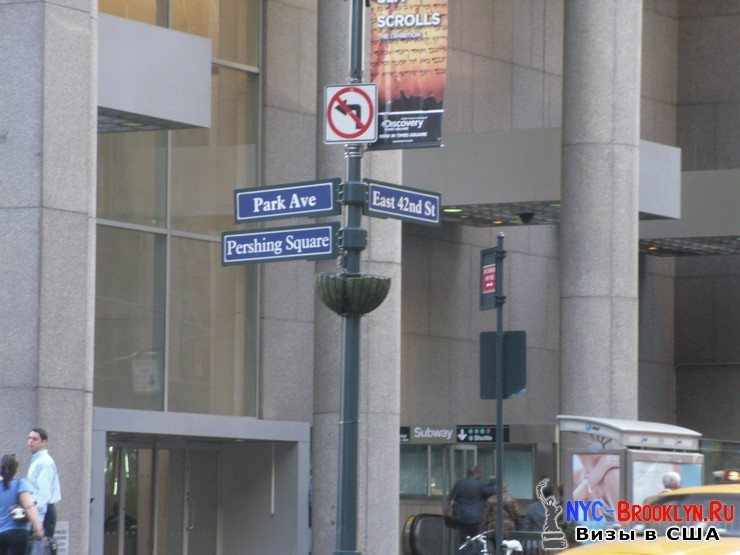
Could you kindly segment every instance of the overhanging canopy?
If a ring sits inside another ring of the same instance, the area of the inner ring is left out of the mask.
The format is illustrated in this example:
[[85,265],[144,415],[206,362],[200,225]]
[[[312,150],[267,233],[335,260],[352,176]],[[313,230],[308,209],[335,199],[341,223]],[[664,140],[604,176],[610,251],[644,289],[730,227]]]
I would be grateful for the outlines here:
[[612,440],[622,447],[633,447],[657,449],[686,450],[698,450],[701,433],[682,427],[661,423],[633,420],[566,415],[558,415],[557,419],[560,432],[568,432],[581,433]]

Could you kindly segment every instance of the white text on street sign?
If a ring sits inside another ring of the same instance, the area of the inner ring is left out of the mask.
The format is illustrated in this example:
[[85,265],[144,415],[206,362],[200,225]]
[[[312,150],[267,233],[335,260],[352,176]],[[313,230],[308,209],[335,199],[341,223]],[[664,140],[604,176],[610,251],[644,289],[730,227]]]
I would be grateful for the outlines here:
[[226,265],[281,261],[299,259],[310,259],[333,258],[338,255],[338,246],[337,235],[339,228],[338,222],[330,224],[276,228],[251,232],[226,232],[222,234],[222,264]]
[[368,201],[367,212],[370,216],[391,217],[419,223],[440,225],[440,212],[441,196],[437,193],[430,192],[379,182],[368,180]]
[[242,222],[272,219],[305,215],[314,217],[337,214],[342,210],[338,202],[338,190],[340,179],[336,178],[318,182],[305,182],[266,187],[252,188],[236,190],[234,194],[235,218],[236,223]]

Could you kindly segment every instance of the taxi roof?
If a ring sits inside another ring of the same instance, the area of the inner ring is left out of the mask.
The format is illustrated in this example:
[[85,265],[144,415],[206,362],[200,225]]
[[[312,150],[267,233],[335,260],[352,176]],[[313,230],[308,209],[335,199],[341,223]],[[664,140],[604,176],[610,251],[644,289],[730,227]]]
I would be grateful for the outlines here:
[[664,494],[664,496],[672,496],[696,494],[727,494],[727,493],[740,495],[740,484],[715,484],[710,485],[680,488]]

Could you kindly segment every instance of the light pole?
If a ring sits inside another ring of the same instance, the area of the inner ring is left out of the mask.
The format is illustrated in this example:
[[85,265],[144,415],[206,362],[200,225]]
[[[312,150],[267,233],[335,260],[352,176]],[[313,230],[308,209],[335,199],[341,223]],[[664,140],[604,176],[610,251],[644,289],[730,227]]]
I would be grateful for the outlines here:
[[[339,424],[340,450],[337,501],[337,534],[335,555],[361,555],[357,548],[357,497],[359,405],[360,316],[373,310],[383,302],[390,287],[390,278],[360,274],[360,254],[367,244],[367,231],[361,228],[363,207],[366,203],[366,186],[362,180],[362,166],[363,146],[359,144],[345,144],[346,169],[342,197],[343,204],[347,206],[345,226],[341,231],[341,246],[343,250],[342,273],[322,273],[317,278],[317,284],[323,303],[344,318],[343,377],[341,391],[341,408]],[[364,0],[351,0],[350,61],[350,83],[359,83],[362,79],[363,30],[363,16]]]
[[497,485],[495,540],[494,554],[500,555],[503,536],[503,465],[504,433],[503,420],[504,378],[503,355],[504,345],[503,308],[506,298],[503,292],[504,283],[503,262],[506,255],[504,248],[504,233],[499,233],[495,250],[496,282],[495,303],[497,315],[496,346],[496,464]]

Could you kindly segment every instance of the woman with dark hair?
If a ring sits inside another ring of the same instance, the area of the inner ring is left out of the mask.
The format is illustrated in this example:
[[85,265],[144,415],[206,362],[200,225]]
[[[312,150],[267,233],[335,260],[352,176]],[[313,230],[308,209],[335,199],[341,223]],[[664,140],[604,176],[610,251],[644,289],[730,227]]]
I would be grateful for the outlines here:
[[[41,539],[45,536],[31,493],[33,488],[24,478],[14,479],[18,469],[18,462],[14,455],[4,455],[0,463],[0,476],[2,480],[0,484],[0,555],[25,555],[29,538],[29,521],[33,529],[34,537]],[[22,507],[25,512],[26,519],[18,519],[18,506]]]

